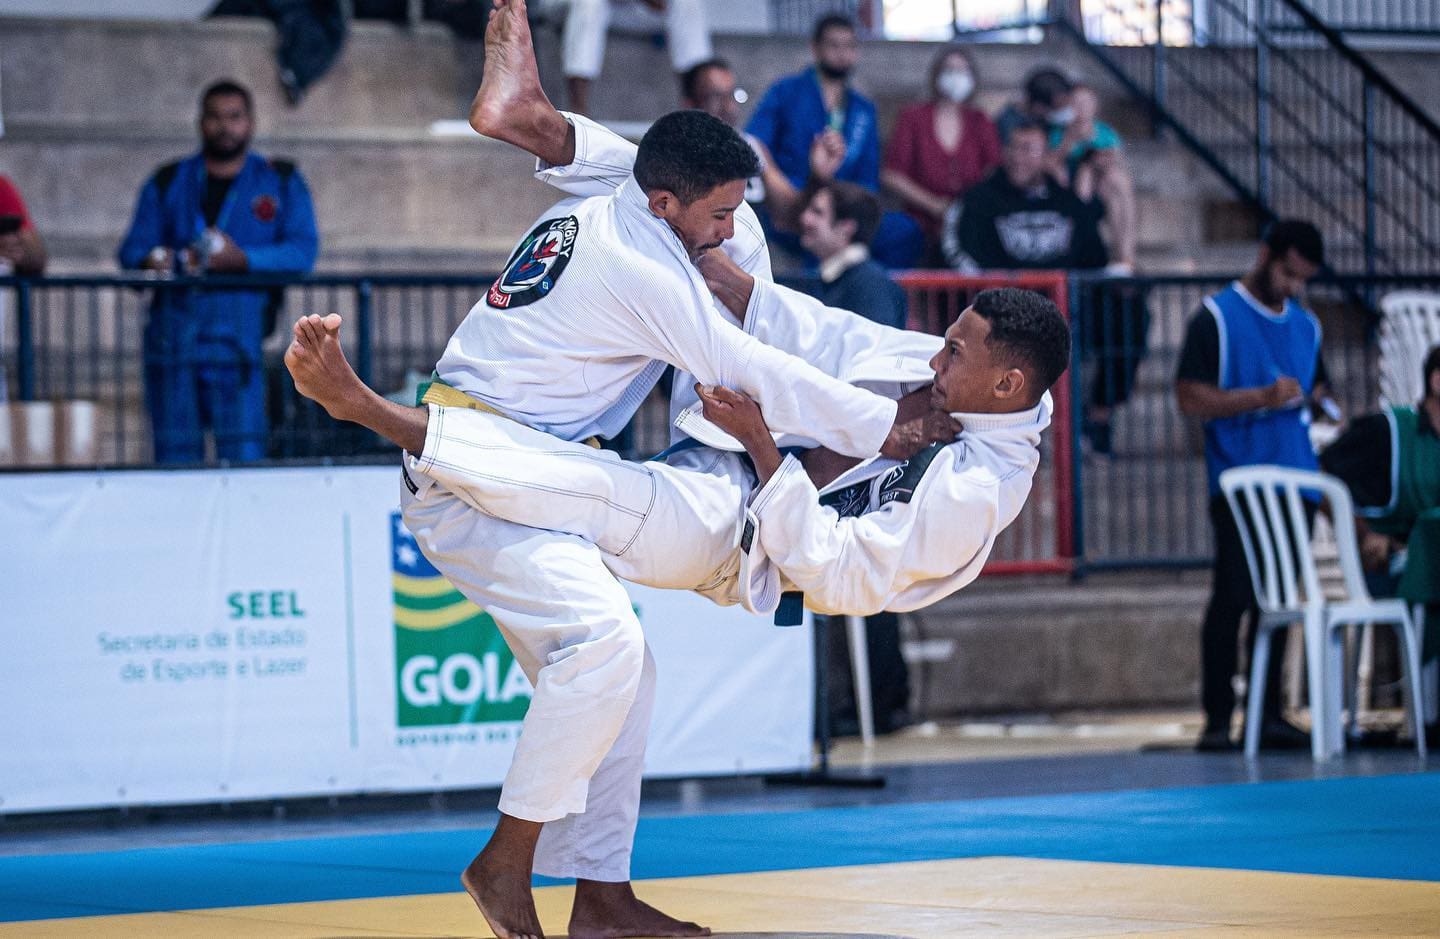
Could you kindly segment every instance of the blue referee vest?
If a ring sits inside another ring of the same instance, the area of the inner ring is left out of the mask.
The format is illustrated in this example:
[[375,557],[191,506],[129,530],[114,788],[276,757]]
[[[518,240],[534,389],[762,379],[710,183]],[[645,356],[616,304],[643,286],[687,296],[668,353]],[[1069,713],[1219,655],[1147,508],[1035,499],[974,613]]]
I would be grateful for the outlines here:
[[[1218,388],[1225,389],[1253,388],[1273,384],[1281,375],[1296,378],[1307,400],[1314,386],[1316,365],[1321,341],[1321,328],[1316,316],[1292,299],[1287,301],[1284,312],[1278,315],[1262,309],[1234,283],[1204,302],[1216,320],[1219,340]],[[1271,464],[1305,470],[1315,470],[1319,466],[1308,436],[1309,410],[1304,405],[1281,410],[1254,412],[1205,423],[1206,461],[1211,493],[1219,492],[1218,477],[1222,471],[1240,465]]]

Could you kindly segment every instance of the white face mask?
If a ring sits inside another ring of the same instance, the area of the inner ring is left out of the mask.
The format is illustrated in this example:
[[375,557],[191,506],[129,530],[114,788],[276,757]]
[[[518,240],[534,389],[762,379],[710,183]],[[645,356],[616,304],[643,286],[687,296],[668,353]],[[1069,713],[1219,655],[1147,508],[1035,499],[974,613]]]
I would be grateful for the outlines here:
[[1073,107],[1068,106],[1053,112],[1049,116],[1049,121],[1053,126],[1063,127],[1067,126],[1073,122],[1076,117],[1076,113]]
[[937,89],[942,97],[950,101],[959,103],[968,99],[974,90],[974,79],[967,70],[957,69],[949,69],[941,72],[937,80]]

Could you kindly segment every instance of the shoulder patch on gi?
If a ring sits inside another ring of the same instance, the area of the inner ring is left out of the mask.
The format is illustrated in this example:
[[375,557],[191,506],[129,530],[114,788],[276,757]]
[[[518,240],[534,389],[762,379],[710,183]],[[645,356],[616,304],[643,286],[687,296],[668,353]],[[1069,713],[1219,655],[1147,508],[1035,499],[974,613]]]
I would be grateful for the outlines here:
[[857,517],[880,508],[891,502],[909,503],[919,483],[945,445],[936,442],[907,461],[892,468],[884,474],[835,491],[821,498],[821,504],[833,508],[840,517]]
[[520,245],[488,292],[486,301],[492,308],[503,309],[528,305],[548,295],[568,263],[578,232],[578,220],[574,215],[562,218],[545,220],[537,225]]

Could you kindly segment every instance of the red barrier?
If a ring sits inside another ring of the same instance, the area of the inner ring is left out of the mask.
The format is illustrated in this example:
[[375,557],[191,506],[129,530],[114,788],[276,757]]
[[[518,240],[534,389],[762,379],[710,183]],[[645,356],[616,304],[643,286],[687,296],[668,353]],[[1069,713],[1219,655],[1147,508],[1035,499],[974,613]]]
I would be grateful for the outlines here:
[[[1073,480],[1075,457],[1071,432],[1071,401],[1069,371],[1051,389],[1054,406],[1051,425],[1043,437],[1041,463],[1029,498],[1018,518],[1001,535],[983,572],[993,574],[1069,573],[1075,564]],[[906,290],[909,302],[909,328],[941,335],[982,289],[1006,286],[1035,290],[1054,301],[1068,321],[1069,317],[1067,279],[1063,272],[967,275],[943,271],[912,271],[895,274],[895,280]]]

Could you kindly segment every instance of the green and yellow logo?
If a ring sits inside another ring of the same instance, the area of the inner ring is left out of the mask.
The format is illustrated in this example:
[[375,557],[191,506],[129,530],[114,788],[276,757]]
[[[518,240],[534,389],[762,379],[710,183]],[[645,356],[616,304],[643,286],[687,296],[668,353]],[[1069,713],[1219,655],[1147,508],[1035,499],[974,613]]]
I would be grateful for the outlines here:
[[491,617],[460,594],[422,555],[398,513],[392,513],[392,567],[398,701],[397,725],[404,728],[518,722],[524,718],[533,690]]

